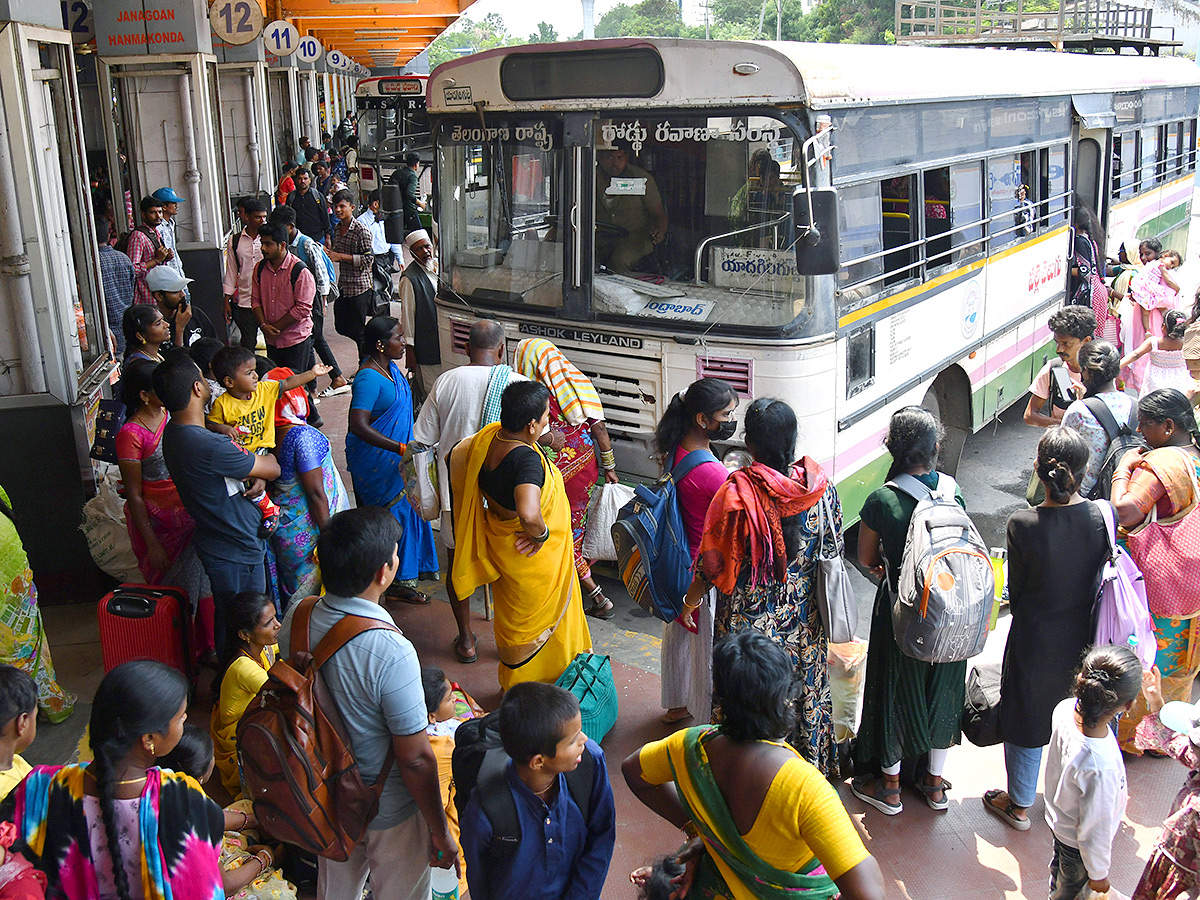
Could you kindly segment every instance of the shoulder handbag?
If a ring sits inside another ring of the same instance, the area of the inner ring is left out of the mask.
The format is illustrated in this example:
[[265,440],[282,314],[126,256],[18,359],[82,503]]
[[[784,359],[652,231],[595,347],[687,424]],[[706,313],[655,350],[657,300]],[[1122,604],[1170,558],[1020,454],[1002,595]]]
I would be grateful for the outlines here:
[[967,680],[964,705],[961,720],[961,728],[965,737],[978,747],[992,746],[1001,742],[1000,723],[1000,714],[1002,667],[1000,663],[984,663],[972,667]]
[[400,464],[400,470],[409,504],[422,519],[429,521],[437,519],[442,511],[439,484],[436,449],[428,447],[417,442],[409,442]]
[[1108,645],[1131,646],[1147,671],[1154,663],[1157,647],[1153,623],[1148,610],[1145,579],[1135,562],[1116,540],[1117,518],[1115,509],[1108,501],[1092,500],[1105,523],[1108,543],[1108,553],[1101,568],[1098,591],[1092,615],[1094,644],[1098,646]]
[[106,463],[117,464],[116,436],[125,421],[126,406],[120,401],[115,399],[100,399],[94,427],[94,439],[89,454],[91,458]]
[[1127,544],[1142,573],[1150,573],[1146,580],[1146,591],[1150,612],[1157,616],[1185,619],[1200,615],[1200,511],[1200,487],[1197,483],[1194,460],[1188,451],[1178,449],[1184,456],[1191,481],[1193,502],[1186,511],[1166,519],[1159,518],[1156,505],[1141,524],[1127,534]]
[[[828,641],[835,644],[846,643],[854,639],[858,621],[858,611],[857,600],[843,559],[844,543],[834,526],[832,514],[824,492],[818,503],[818,531],[816,555],[815,596]],[[833,549],[831,555],[827,550],[827,546]],[[829,539],[827,544],[826,536],[827,530]]]

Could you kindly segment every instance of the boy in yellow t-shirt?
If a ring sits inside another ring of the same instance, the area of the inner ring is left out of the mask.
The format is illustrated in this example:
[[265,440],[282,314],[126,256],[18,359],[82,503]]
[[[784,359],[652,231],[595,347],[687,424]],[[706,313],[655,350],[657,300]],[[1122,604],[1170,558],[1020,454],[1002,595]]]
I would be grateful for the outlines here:
[[[310,370],[279,381],[258,378],[257,358],[253,352],[240,346],[225,347],[212,358],[211,369],[214,377],[227,391],[216,399],[207,418],[208,429],[227,435],[242,448],[259,455],[269,453],[275,447],[275,413],[277,401],[281,395],[333,370],[329,366],[318,364]],[[277,528],[279,510],[265,492],[250,498],[262,513],[264,519],[259,533],[266,537]]]
[[6,797],[24,778],[33,768],[19,755],[31,745],[36,736],[37,706],[37,689],[34,680],[25,672],[10,665],[0,665],[0,723],[0,782],[0,799]]

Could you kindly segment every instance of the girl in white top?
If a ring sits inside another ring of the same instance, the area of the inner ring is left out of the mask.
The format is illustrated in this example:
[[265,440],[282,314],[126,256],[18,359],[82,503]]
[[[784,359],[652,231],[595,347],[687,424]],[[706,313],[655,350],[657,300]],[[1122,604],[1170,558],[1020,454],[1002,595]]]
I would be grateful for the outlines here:
[[1142,688],[1142,670],[1138,658],[1129,647],[1103,646],[1089,650],[1075,679],[1073,695],[1059,703],[1053,714],[1053,732],[1048,750],[1045,783],[1046,819],[1054,835],[1049,900],[1076,900],[1087,887],[1099,894],[1107,893],[1112,844],[1127,804],[1126,772],[1120,749],[1110,724],[1118,714],[1128,711]]
[[1169,310],[1163,317],[1163,335],[1159,337],[1151,336],[1121,361],[1122,367],[1128,366],[1148,353],[1150,361],[1143,374],[1139,396],[1143,397],[1156,389],[1175,388],[1189,396],[1198,387],[1188,369],[1183,356],[1183,342],[1187,327],[1187,316],[1179,310]]

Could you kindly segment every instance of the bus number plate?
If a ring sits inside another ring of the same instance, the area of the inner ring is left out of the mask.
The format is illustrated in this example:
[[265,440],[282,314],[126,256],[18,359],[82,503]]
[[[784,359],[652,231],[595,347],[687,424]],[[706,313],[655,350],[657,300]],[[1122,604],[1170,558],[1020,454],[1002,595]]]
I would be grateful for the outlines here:
[[444,98],[446,105],[472,105],[472,92],[469,86],[462,87],[446,87],[443,89],[444,93]]

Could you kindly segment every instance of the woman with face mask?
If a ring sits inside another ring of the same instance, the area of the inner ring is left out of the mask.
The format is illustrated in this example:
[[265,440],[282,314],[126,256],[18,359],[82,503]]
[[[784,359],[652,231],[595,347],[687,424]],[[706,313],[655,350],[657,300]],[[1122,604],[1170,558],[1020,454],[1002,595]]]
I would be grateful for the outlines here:
[[[710,442],[731,440],[736,430],[737,394],[728,382],[714,378],[701,378],[672,399],[656,429],[654,445],[666,471],[675,469],[691,454],[695,467],[676,480],[678,502],[694,565],[699,552],[706,514],[713,497],[729,473],[712,452]],[[666,725],[694,717],[697,722],[707,723],[711,712],[714,592],[708,591],[695,613],[665,625],[662,648],[662,705],[667,711],[661,718]]]
[[[798,428],[794,411],[783,401],[760,397],[744,412],[745,444],[754,462],[732,473],[714,495],[705,520],[693,584],[685,597],[683,619],[692,618],[710,588],[716,588],[715,631],[717,637],[749,629],[760,631],[783,646],[791,658],[795,673],[793,688],[795,721],[785,740],[828,778],[838,778],[839,764],[833,729],[827,639],[816,601],[817,551],[832,557],[840,543],[842,512],[837,492],[819,464],[808,456],[796,459]],[[822,515],[828,525],[822,530]]]

